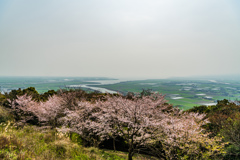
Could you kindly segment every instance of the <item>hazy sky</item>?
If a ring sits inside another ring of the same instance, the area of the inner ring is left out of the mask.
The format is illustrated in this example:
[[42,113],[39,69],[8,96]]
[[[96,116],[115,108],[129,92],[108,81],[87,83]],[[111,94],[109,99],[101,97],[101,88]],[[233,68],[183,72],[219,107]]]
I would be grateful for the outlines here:
[[162,78],[180,76],[205,75],[232,74],[240,74],[240,0],[0,0],[0,76],[96,76],[121,77]]

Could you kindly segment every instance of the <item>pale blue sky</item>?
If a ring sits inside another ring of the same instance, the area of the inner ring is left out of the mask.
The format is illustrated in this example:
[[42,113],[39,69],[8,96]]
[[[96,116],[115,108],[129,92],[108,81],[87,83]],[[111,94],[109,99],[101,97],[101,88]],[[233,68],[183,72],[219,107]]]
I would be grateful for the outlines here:
[[240,74],[240,0],[122,0],[89,0],[85,1],[79,0],[43,0],[39,1],[35,0],[0,0],[0,76],[96,76],[119,77],[164,78],[178,76],[208,75],[231,74]]

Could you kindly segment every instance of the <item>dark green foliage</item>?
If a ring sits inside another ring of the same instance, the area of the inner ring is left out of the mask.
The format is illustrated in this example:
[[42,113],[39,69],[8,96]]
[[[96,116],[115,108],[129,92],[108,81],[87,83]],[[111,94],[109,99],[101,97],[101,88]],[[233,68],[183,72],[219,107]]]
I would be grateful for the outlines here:
[[240,106],[230,102],[227,100],[225,99],[221,101],[218,101],[217,105],[209,107],[209,114],[208,112],[207,116],[211,123],[215,126],[211,131],[216,134],[222,129],[225,129],[223,128],[227,122],[228,119],[231,118],[235,119],[235,115],[239,113],[240,113]]
[[39,94],[34,87],[28,87],[30,88],[23,89],[22,92],[23,96],[24,94],[31,95],[32,97],[36,96],[40,95]]
[[153,93],[152,89],[142,89],[142,92],[140,93],[141,97],[146,96],[150,96],[152,93],[153,95]]
[[17,100],[17,96],[21,96],[25,94],[27,94],[27,95],[32,97],[33,99],[38,101],[40,100],[40,96],[38,92],[36,91],[34,87],[29,87],[29,88],[21,90],[20,88],[17,90],[13,90],[10,92],[9,93],[5,93],[5,99],[3,99],[2,104],[3,106],[11,108],[9,107],[11,107],[9,101],[11,101],[11,102],[15,100],[16,98]]
[[5,95],[4,95],[0,93],[0,105],[3,105],[3,103],[6,99]]
[[222,139],[226,142],[230,142],[229,143],[226,147],[226,149],[227,153],[225,154],[224,159],[230,159],[234,160],[236,159],[240,159],[240,105],[238,105],[225,99],[223,100],[217,101],[217,104],[213,106],[208,106],[210,107],[203,106],[195,107],[189,110],[186,111],[188,112],[192,112],[205,113],[207,118],[209,119],[210,123],[204,126],[207,130],[211,133],[210,136],[215,136],[219,134],[225,138]]
[[1,106],[0,107],[0,125],[2,122],[6,122],[13,119],[13,117],[10,113],[9,109],[5,108]]
[[202,106],[204,105],[200,106],[196,106],[186,111],[187,112],[191,112],[203,114],[201,113],[209,113],[210,110],[209,109],[207,106]]
[[81,136],[79,134],[75,133],[71,133],[70,136],[71,141],[76,143],[80,145],[83,145]]
[[27,94],[25,95],[31,96],[33,100],[38,101],[47,101],[49,97],[55,95],[53,94],[57,94],[57,92],[53,90],[50,90],[42,94],[39,94],[34,87],[30,87],[22,90],[20,88],[17,90],[12,90],[11,92],[7,93],[4,94],[4,95],[0,93],[0,105],[2,105],[6,107],[10,107],[9,102],[8,100],[12,101],[18,98],[17,97],[17,96],[21,96]]
[[240,158],[240,147],[235,145],[230,145],[226,147],[226,150],[227,152],[224,157],[224,160],[239,160]]
[[207,118],[210,120],[211,124],[209,124],[209,131],[213,132],[214,134],[218,134],[218,132],[222,129],[223,125],[226,121],[228,118],[232,118],[235,117],[235,114],[240,113],[240,106],[228,101],[229,100],[223,99],[225,100],[221,100],[217,101],[217,104],[212,106],[201,106],[195,107],[186,111],[187,112],[201,113],[205,113]]
[[223,125],[223,129],[221,129],[220,134],[225,138],[223,139],[227,142],[229,142],[229,146],[227,146],[227,154],[225,155],[225,159],[235,159],[239,158],[240,160],[240,113],[235,114],[235,117],[231,118],[229,117],[225,122]]
[[128,92],[125,97],[127,98],[125,99],[133,99],[133,98],[135,94],[132,92]]
[[40,95],[39,96],[41,101],[47,101],[49,97],[54,95],[58,93],[57,92],[53,90],[50,90]]

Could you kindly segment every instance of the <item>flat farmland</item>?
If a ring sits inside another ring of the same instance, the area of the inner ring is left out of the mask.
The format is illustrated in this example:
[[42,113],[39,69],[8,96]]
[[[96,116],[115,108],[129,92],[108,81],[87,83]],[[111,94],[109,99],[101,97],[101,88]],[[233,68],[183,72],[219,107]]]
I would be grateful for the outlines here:
[[[168,101],[170,103],[183,109],[187,109],[191,108],[195,106],[204,105],[213,105],[217,103],[217,100],[227,99],[230,100],[240,100],[240,81],[236,80],[198,80],[176,79],[161,79],[157,80],[155,79],[153,80],[148,80],[130,81],[113,84],[105,85],[97,85],[100,87],[119,92],[123,94],[130,92],[138,93],[145,89],[145,90],[150,89],[155,92],[162,93]],[[89,86],[94,86],[93,84]]]

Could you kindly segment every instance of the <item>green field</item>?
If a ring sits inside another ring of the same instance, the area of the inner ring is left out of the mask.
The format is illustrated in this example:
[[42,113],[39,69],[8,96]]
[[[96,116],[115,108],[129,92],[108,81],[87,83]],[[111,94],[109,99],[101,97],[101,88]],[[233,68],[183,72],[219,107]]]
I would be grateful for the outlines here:
[[[215,103],[219,100],[225,99],[232,100],[240,99],[240,81],[236,80],[224,80],[226,81],[221,80],[217,81],[209,80],[201,80],[179,79],[161,79],[157,80],[155,79],[153,80],[147,80],[131,81],[114,84],[106,85],[98,85],[98,87],[101,87],[116,91],[125,94],[128,92],[140,92],[144,89],[152,89],[152,91],[156,91],[165,95],[168,102],[183,109],[188,109],[194,106],[205,105],[210,105]],[[90,85],[93,86],[95,85]]]

